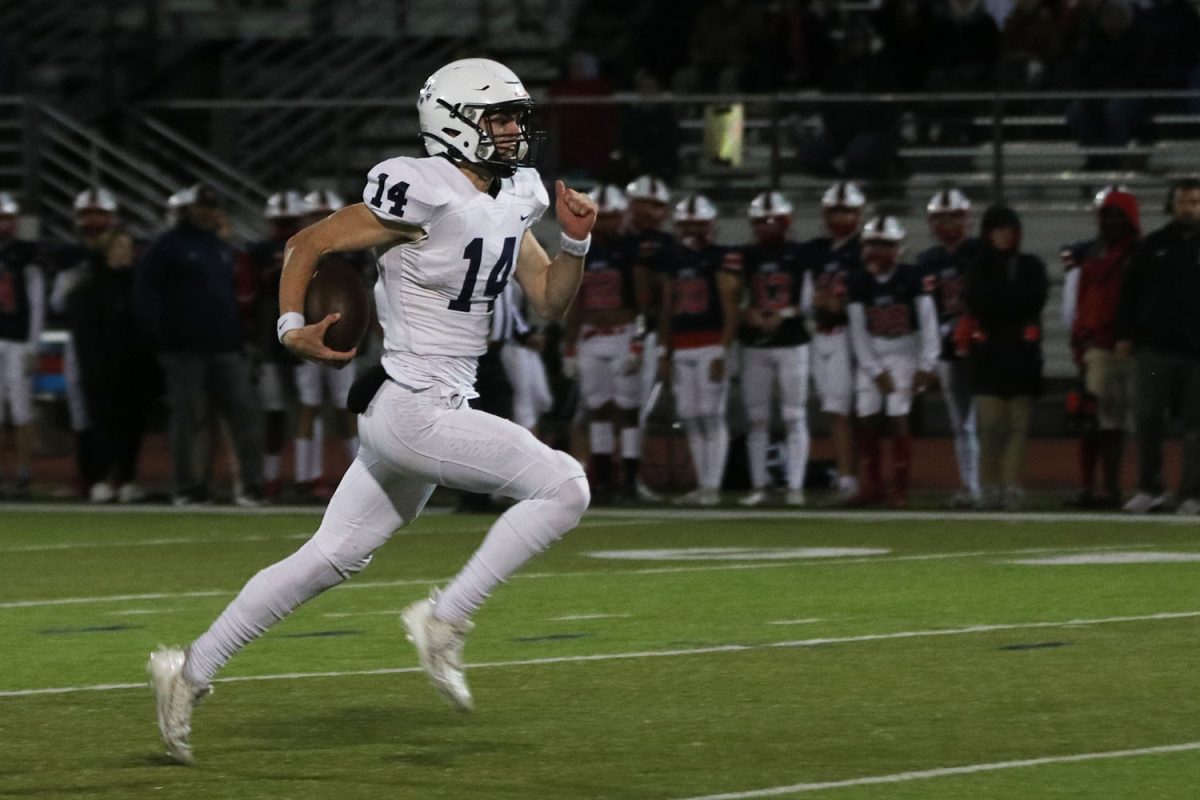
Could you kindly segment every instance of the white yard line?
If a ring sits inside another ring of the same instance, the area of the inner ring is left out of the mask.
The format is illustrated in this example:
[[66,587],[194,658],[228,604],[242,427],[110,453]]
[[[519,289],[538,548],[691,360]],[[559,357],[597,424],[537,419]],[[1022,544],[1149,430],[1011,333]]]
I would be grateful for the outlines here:
[[821,618],[803,618],[805,619],[783,620],[769,621],[765,624],[778,626],[801,625],[813,624],[826,621]]
[[[802,566],[927,561],[1049,553],[1088,552],[1117,549],[1122,550],[1157,547],[1153,544],[1124,544],[1098,547],[1092,546],[1056,548],[1025,548],[1004,551],[984,550],[958,552],[917,554],[905,556],[881,556],[865,558],[819,559],[804,559],[758,563],[745,563],[635,569],[631,570],[605,570],[562,572],[542,572],[518,573],[509,580],[522,579],[531,580],[604,576],[623,576],[768,569]],[[195,597],[234,596],[238,589],[114,595],[2,601],[0,610],[108,603]],[[448,577],[378,581],[350,581],[337,586],[334,590],[357,590],[412,586],[432,587],[449,581]]]
[[[806,510],[771,509],[764,510],[639,508],[621,509],[598,508],[588,511],[586,520],[726,520],[760,519],[787,520],[851,520],[859,522],[932,521],[1063,523],[1107,522],[1136,524],[1200,525],[1200,517],[1168,514],[1134,515],[1119,513],[1033,512],[908,511],[816,509]],[[259,516],[296,515],[322,515],[324,506],[265,506],[254,509],[245,509],[232,506],[176,507],[169,505],[90,505],[74,503],[0,503],[0,513],[73,514],[179,514]],[[455,513],[451,507],[426,508],[421,516],[448,515]]]
[[1200,751],[1200,741],[1182,743],[1123,750],[1062,755],[930,769],[825,782],[803,783],[752,790],[691,797],[685,800],[746,800],[865,786],[890,784],[1058,764],[1064,764]]
[[629,618],[631,614],[614,614],[593,613],[589,614],[575,614],[548,618],[552,621],[581,621],[620,618]]
[[[469,664],[468,669],[483,669],[671,657],[817,647],[833,645],[933,637],[942,637],[1019,630],[1069,627],[1200,618],[1200,611],[1166,612],[1145,615],[1019,623],[981,624],[948,629],[944,628],[772,642],[754,645],[730,644],[693,648],[555,657]],[[266,675],[219,678],[214,683],[293,680],[315,678],[345,677],[415,673],[422,670],[418,667],[369,669],[365,670],[272,674]],[[145,689],[146,683],[129,683],[0,691],[0,699],[94,691]]]

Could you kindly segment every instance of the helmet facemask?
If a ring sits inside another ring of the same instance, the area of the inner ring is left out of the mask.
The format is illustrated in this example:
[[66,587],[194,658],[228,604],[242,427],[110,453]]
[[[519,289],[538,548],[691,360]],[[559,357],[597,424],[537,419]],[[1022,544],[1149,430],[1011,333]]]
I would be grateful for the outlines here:
[[454,124],[463,125],[473,133],[477,143],[472,153],[465,152],[457,144],[463,140],[463,132],[445,125],[439,134],[427,131],[422,132],[422,136],[435,140],[444,146],[452,158],[484,166],[491,172],[501,177],[511,177],[519,167],[537,167],[541,162],[545,151],[546,132],[533,126],[533,103],[528,98],[487,105],[452,104],[439,97],[434,101],[444,109]]

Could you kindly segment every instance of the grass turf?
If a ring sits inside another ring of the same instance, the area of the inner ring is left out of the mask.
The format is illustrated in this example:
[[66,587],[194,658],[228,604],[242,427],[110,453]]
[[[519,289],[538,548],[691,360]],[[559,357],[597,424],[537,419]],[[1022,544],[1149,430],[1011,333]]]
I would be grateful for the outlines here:
[[[497,593],[479,615],[466,652],[479,713],[456,715],[427,687],[393,613],[454,572],[478,542],[489,520],[470,516],[426,516],[383,547],[367,572],[305,606],[229,663],[213,697],[197,710],[193,738],[200,767],[170,767],[159,752],[149,691],[141,686],[145,656],[159,642],[186,642],[203,630],[252,573],[296,548],[317,522],[312,515],[57,514],[5,512],[0,534],[0,797],[177,798],[685,798],[972,765],[1169,745],[1200,740],[1194,701],[1200,687],[1194,647],[1200,616],[1129,619],[1200,611],[1200,562],[1031,567],[1011,562],[1020,557],[1100,550],[1200,552],[1197,526],[1060,521],[636,518],[592,517]],[[770,795],[842,798],[1193,798],[1200,779],[1200,751],[1017,768]],[[609,560],[588,555],[598,549],[854,547],[887,550],[874,556],[700,561]],[[99,686],[114,688],[39,695],[34,690]]]

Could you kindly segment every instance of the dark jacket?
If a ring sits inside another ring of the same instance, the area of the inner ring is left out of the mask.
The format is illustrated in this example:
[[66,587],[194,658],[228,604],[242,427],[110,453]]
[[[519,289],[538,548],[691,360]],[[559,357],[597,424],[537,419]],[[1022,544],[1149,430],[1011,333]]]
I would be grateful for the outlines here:
[[1121,288],[1116,324],[1117,340],[1131,340],[1135,345],[1186,358],[1200,358],[1200,232],[1173,222],[1147,236],[1134,253]]
[[966,270],[966,305],[977,326],[967,355],[973,394],[1005,397],[1035,396],[1041,393],[1042,363],[1041,340],[1041,313],[1047,299],[1048,285],[1046,269],[1042,261],[1034,256],[1022,253],[1005,253],[988,246],[980,247]]
[[235,249],[214,233],[183,222],[154,241],[135,266],[134,297],[139,320],[159,351],[187,353],[221,353],[239,350],[243,344],[236,292]]

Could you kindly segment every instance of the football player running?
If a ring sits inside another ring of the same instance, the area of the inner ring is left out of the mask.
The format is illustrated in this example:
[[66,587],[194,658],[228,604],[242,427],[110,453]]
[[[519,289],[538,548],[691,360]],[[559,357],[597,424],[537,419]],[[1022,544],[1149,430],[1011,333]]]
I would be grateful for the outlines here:
[[[860,492],[846,502],[853,506],[877,505],[885,500],[894,509],[908,506],[907,488],[911,466],[911,437],[907,421],[913,395],[931,382],[939,348],[936,312],[932,297],[924,291],[922,275],[916,266],[899,262],[905,231],[895,218],[883,215],[867,222],[862,232],[864,268],[850,277],[848,315],[856,362],[856,407],[860,424],[860,440],[866,481]],[[881,437],[884,415],[892,438],[891,461],[893,481],[886,495],[882,473]]]
[[971,202],[959,189],[948,188],[936,193],[927,204],[927,217],[930,231],[936,243],[921,253],[915,262],[924,276],[925,289],[932,293],[937,310],[941,349],[937,370],[953,434],[961,487],[947,503],[953,508],[974,508],[980,497],[978,470],[979,448],[974,405],[970,389],[967,365],[957,354],[954,335],[960,318],[965,311],[964,295],[966,266],[972,250],[978,246],[978,241],[967,237]]
[[192,706],[209,691],[213,676],[235,653],[301,604],[365,568],[375,550],[420,513],[436,485],[517,499],[499,518],[461,572],[442,590],[405,608],[401,618],[428,678],[454,708],[470,711],[474,703],[463,672],[463,645],[474,613],[502,581],[578,523],[589,502],[588,484],[580,465],[568,454],[552,450],[515,423],[470,408],[477,358],[486,351],[493,300],[514,275],[535,311],[549,319],[561,319],[578,289],[596,210],[590,198],[557,183],[555,210],[563,231],[559,254],[551,260],[529,230],[550,204],[535,168],[544,138],[530,124],[531,100],[519,78],[504,65],[485,59],[463,59],[440,68],[422,86],[416,103],[427,158],[389,158],[369,171],[361,204],[351,205],[299,233],[288,242],[280,291],[279,338],[295,355],[324,364],[345,364],[356,354],[328,349],[322,338],[337,314],[307,325],[303,315],[305,293],[318,259],[325,253],[375,248],[379,273],[374,295],[384,336],[384,361],[355,386],[354,410],[361,408],[359,453],[332,498],[317,533],[294,554],[257,574],[205,633],[184,650],[163,648],[152,655],[148,667],[157,698],[160,732],[170,755],[185,764],[193,761],[189,738]]
[[684,426],[699,487],[676,500],[681,505],[716,506],[720,501],[719,493],[728,451],[729,435],[725,412],[728,392],[727,353],[737,328],[740,259],[732,252],[713,243],[717,209],[704,195],[692,195],[677,204],[673,214],[680,242],[665,261],[660,275],[662,306],[659,319],[660,377],[665,380],[670,373],[678,417]]
[[821,200],[823,221],[828,235],[811,240],[805,244],[805,267],[811,271],[814,285],[813,310],[815,333],[813,340],[813,376],[823,412],[828,416],[838,474],[836,502],[844,501],[858,493],[858,483],[854,467],[854,445],[851,425],[854,373],[851,346],[847,331],[846,284],[850,276],[861,269],[858,230],[866,200],[861,190],[853,182],[838,182],[828,188]]
[[611,490],[612,458],[619,432],[624,484],[621,500],[637,500],[636,485],[641,443],[638,425],[639,385],[643,341],[638,335],[636,320],[638,308],[634,279],[634,264],[637,254],[637,241],[622,235],[628,201],[619,187],[601,184],[589,194],[599,209],[581,288],[568,315],[564,337],[565,371],[578,374],[581,396],[589,416],[588,424],[594,494],[605,499]]
[[752,491],[738,502],[744,506],[758,506],[766,500],[770,413],[775,394],[779,393],[781,417],[786,427],[788,476],[785,503],[791,506],[805,505],[803,487],[810,446],[807,412],[810,337],[804,323],[804,310],[812,298],[811,274],[804,270],[802,246],[788,239],[793,209],[788,199],[776,192],[765,192],[752,200],[748,212],[755,241],[741,250],[743,282],[749,291],[748,303],[740,312],[739,338],[742,344],[741,388],[748,425],[746,443]]

